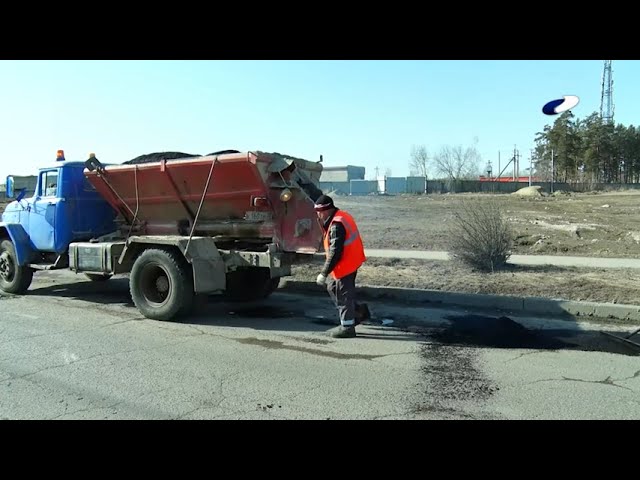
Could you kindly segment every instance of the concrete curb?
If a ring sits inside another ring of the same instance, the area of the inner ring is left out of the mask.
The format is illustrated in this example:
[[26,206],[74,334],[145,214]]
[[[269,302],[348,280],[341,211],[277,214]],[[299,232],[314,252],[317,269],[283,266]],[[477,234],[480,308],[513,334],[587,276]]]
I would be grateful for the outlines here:
[[[640,321],[640,306],[592,302],[585,302],[535,297],[518,297],[482,294],[470,294],[432,290],[412,289],[358,285],[358,297],[373,300],[387,299],[415,303],[426,303],[436,306],[458,306],[482,309],[496,309],[507,312],[517,312],[532,314],[610,319],[634,321]],[[281,285],[279,290],[285,292],[296,292],[326,294],[326,290],[313,282],[294,281],[289,279]]]

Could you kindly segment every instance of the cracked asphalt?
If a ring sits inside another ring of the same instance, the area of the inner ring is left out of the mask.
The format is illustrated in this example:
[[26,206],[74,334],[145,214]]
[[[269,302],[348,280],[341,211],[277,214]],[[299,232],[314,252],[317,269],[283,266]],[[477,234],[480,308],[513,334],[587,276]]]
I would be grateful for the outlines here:
[[[637,328],[633,325],[582,323],[547,318],[507,317],[503,314],[372,302],[373,322],[358,327],[358,338],[337,340],[326,335],[336,317],[327,297],[298,295],[280,291],[262,304],[226,304],[214,298],[199,304],[195,315],[176,322],[159,322],[143,318],[131,304],[126,278],[113,279],[105,284],[92,283],[70,272],[38,273],[27,296],[0,296],[0,419],[519,419],[640,419],[640,358],[635,351],[598,333],[602,329],[622,335]],[[384,319],[394,320],[390,325],[380,323]]]

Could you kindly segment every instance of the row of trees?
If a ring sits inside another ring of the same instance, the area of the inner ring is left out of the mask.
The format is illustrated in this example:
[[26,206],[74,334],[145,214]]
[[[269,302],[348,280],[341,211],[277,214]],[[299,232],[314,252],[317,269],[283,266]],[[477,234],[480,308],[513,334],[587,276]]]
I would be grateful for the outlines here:
[[640,129],[633,126],[626,127],[621,124],[605,124],[597,113],[593,113],[583,120],[576,118],[570,110],[561,114],[552,125],[546,125],[543,131],[537,134],[535,140],[536,145],[533,156],[536,174],[546,180],[552,180],[552,165],[551,156],[553,151],[554,181],[566,182],[636,183],[640,181]]
[[[577,119],[570,110],[558,116],[552,125],[546,125],[542,132],[538,132],[535,137],[535,148],[533,152],[534,174],[544,181],[608,183],[640,183],[640,127],[609,124],[604,124],[598,113],[594,112],[584,119]],[[477,148],[477,138],[471,146],[446,146],[431,156],[425,145],[417,145],[412,148],[409,165],[411,175],[445,178],[454,181],[465,179],[477,179],[481,168],[482,160]]]

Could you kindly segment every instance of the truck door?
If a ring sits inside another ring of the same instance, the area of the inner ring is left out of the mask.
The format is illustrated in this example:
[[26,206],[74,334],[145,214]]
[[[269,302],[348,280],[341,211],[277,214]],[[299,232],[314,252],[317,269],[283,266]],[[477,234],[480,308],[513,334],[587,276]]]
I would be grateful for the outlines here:
[[58,194],[59,186],[59,173],[58,169],[47,170],[41,171],[35,196],[33,200],[33,204],[29,214],[29,235],[33,244],[37,250],[45,252],[55,252],[55,229],[56,209],[60,199]]

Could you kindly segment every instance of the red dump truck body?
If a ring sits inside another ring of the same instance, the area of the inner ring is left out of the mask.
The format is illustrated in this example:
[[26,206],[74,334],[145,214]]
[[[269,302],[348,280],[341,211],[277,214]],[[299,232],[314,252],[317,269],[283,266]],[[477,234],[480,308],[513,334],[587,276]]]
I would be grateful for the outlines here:
[[244,153],[230,153],[131,165],[112,165],[84,171],[87,179],[120,215],[123,233],[137,235],[189,235],[214,237],[223,248],[260,249],[262,245],[275,244],[279,252],[314,253],[321,249],[322,232],[313,209],[313,200],[322,193],[317,186],[322,168],[321,164],[274,153],[248,152]]

